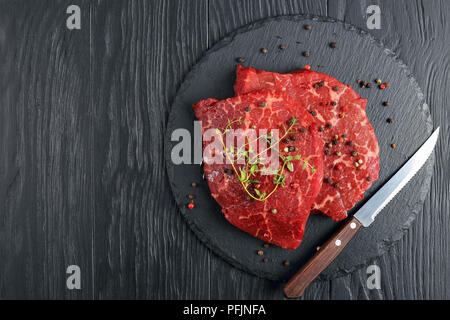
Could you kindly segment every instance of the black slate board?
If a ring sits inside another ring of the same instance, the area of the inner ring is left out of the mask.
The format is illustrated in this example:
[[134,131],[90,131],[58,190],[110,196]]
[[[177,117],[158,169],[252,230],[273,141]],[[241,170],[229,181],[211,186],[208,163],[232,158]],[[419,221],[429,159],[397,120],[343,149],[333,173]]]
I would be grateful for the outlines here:
[[[182,213],[197,236],[216,253],[235,266],[258,276],[275,280],[284,280],[293,274],[338,227],[330,218],[312,215],[308,222],[303,242],[297,250],[291,251],[272,246],[264,251],[270,261],[266,264],[255,252],[262,248],[262,242],[235,228],[224,219],[216,202],[211,198],[207,184],[202,178],[202,168],[198,165],[173,165],[170,155],[172,148],[177,142],[171,142],[171,135],[174,129],[185,128],[193,133],[194,114],[191,108],[191,104],[208,97],[223,98],[233,96],[234,71],[237,57],[245,57],[244,65],[279,72],[286,72],[308,64],[315,70],[332,75],[342,82],[351,84],[364,97],[368,99],[367,112],[378,138],[380,146],[380,178],[365,195],[369,197],[411,156],[430,134],[433,127],[428,107],[415,80],[403,63],[389,50],[385,48],[368,34],[342,22],[326,18],[307,16],[289,16],[260,21],[237,31],[214,46],[192,70],[183,82],[173,103],[166,134],[166,161],[168,174],[173,193]],[[340,256],[322,273],[321,278],[333,278],[358,268],[384,252],[394,241],[398,240],[414,218],[428,191],[434,162],[433,156],[406,188],[386,207],[370,228],[361,230]],[[356,79],[371,81],[377,77],[390,82],[389,88],[382,91],[374,86],[370,89],[361,89],[356,84]],[[187,194],[195,194],[195,210],[187,209]],[[331,49],[328,44],[333,41],[338,42],[339,49]],[[312,31],[307,31],[302,27],[306,24],[312,24]],[[291,260],[290,268],[283,266],[283,260]],[[301,56],[304,50],[310,51],[310,58]],[[390,107],[381,106],[384,100],[390,100]],[[264,56],[259,50],[264,47],[269,50]],[[394,118],[394,125],[386,122],[388,117]],[[200,185],[196,188],[190,187],[192,180]],[[391,143],[397,143],[395,151],[389,147]],[[286,44],[286,50],[279,50],[280,44]],[[364,200],[349,213],[351,214],[362,204]]]

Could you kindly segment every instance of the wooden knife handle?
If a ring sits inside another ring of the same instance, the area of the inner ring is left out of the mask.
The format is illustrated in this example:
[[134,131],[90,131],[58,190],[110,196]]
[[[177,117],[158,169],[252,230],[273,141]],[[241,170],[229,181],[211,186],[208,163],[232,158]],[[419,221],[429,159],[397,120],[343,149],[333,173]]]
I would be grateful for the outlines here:
[[338,256],[343,249],[350,241],[361,227],[361,223],[356,218],[352,217],[331,237],[301,269],[293,276],[285,286],[284,291],[286,298],[297,298],[303,295],[304,291],[315,278]]

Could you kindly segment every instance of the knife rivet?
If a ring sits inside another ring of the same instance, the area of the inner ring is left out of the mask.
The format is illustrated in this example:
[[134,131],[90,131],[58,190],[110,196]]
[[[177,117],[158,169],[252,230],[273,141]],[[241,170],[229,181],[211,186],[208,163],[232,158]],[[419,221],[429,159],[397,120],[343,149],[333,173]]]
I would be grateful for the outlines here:
[[350,225],[351,230],[352,229],[355,229],[356,227],[356,223],[352,222]]
[[335,245],[338,246],[342,245],[341,244],[341,239],[340,241],[339,239],[335,241]]

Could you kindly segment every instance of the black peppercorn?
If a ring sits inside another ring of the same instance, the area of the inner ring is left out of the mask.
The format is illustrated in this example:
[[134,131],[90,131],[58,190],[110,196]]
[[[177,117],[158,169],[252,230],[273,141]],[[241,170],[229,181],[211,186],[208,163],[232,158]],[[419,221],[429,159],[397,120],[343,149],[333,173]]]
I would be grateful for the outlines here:
[[330,45],[331,48],[338,48],[338,44],[335,42],[331,42]]

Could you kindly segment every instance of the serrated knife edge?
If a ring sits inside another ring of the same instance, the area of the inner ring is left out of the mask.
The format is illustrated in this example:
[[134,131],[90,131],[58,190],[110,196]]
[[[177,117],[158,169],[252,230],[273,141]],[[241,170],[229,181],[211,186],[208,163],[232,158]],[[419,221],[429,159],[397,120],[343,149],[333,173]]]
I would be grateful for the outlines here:
[[414,154],[394,175],[391,179],[387,182],[356,212],[354,216],[364,227],[368,227],[374,220],[378,214],[398,193],[412,178],[426,162],[432,153],[437,142],[439,134],[439,126],[433,133]]

